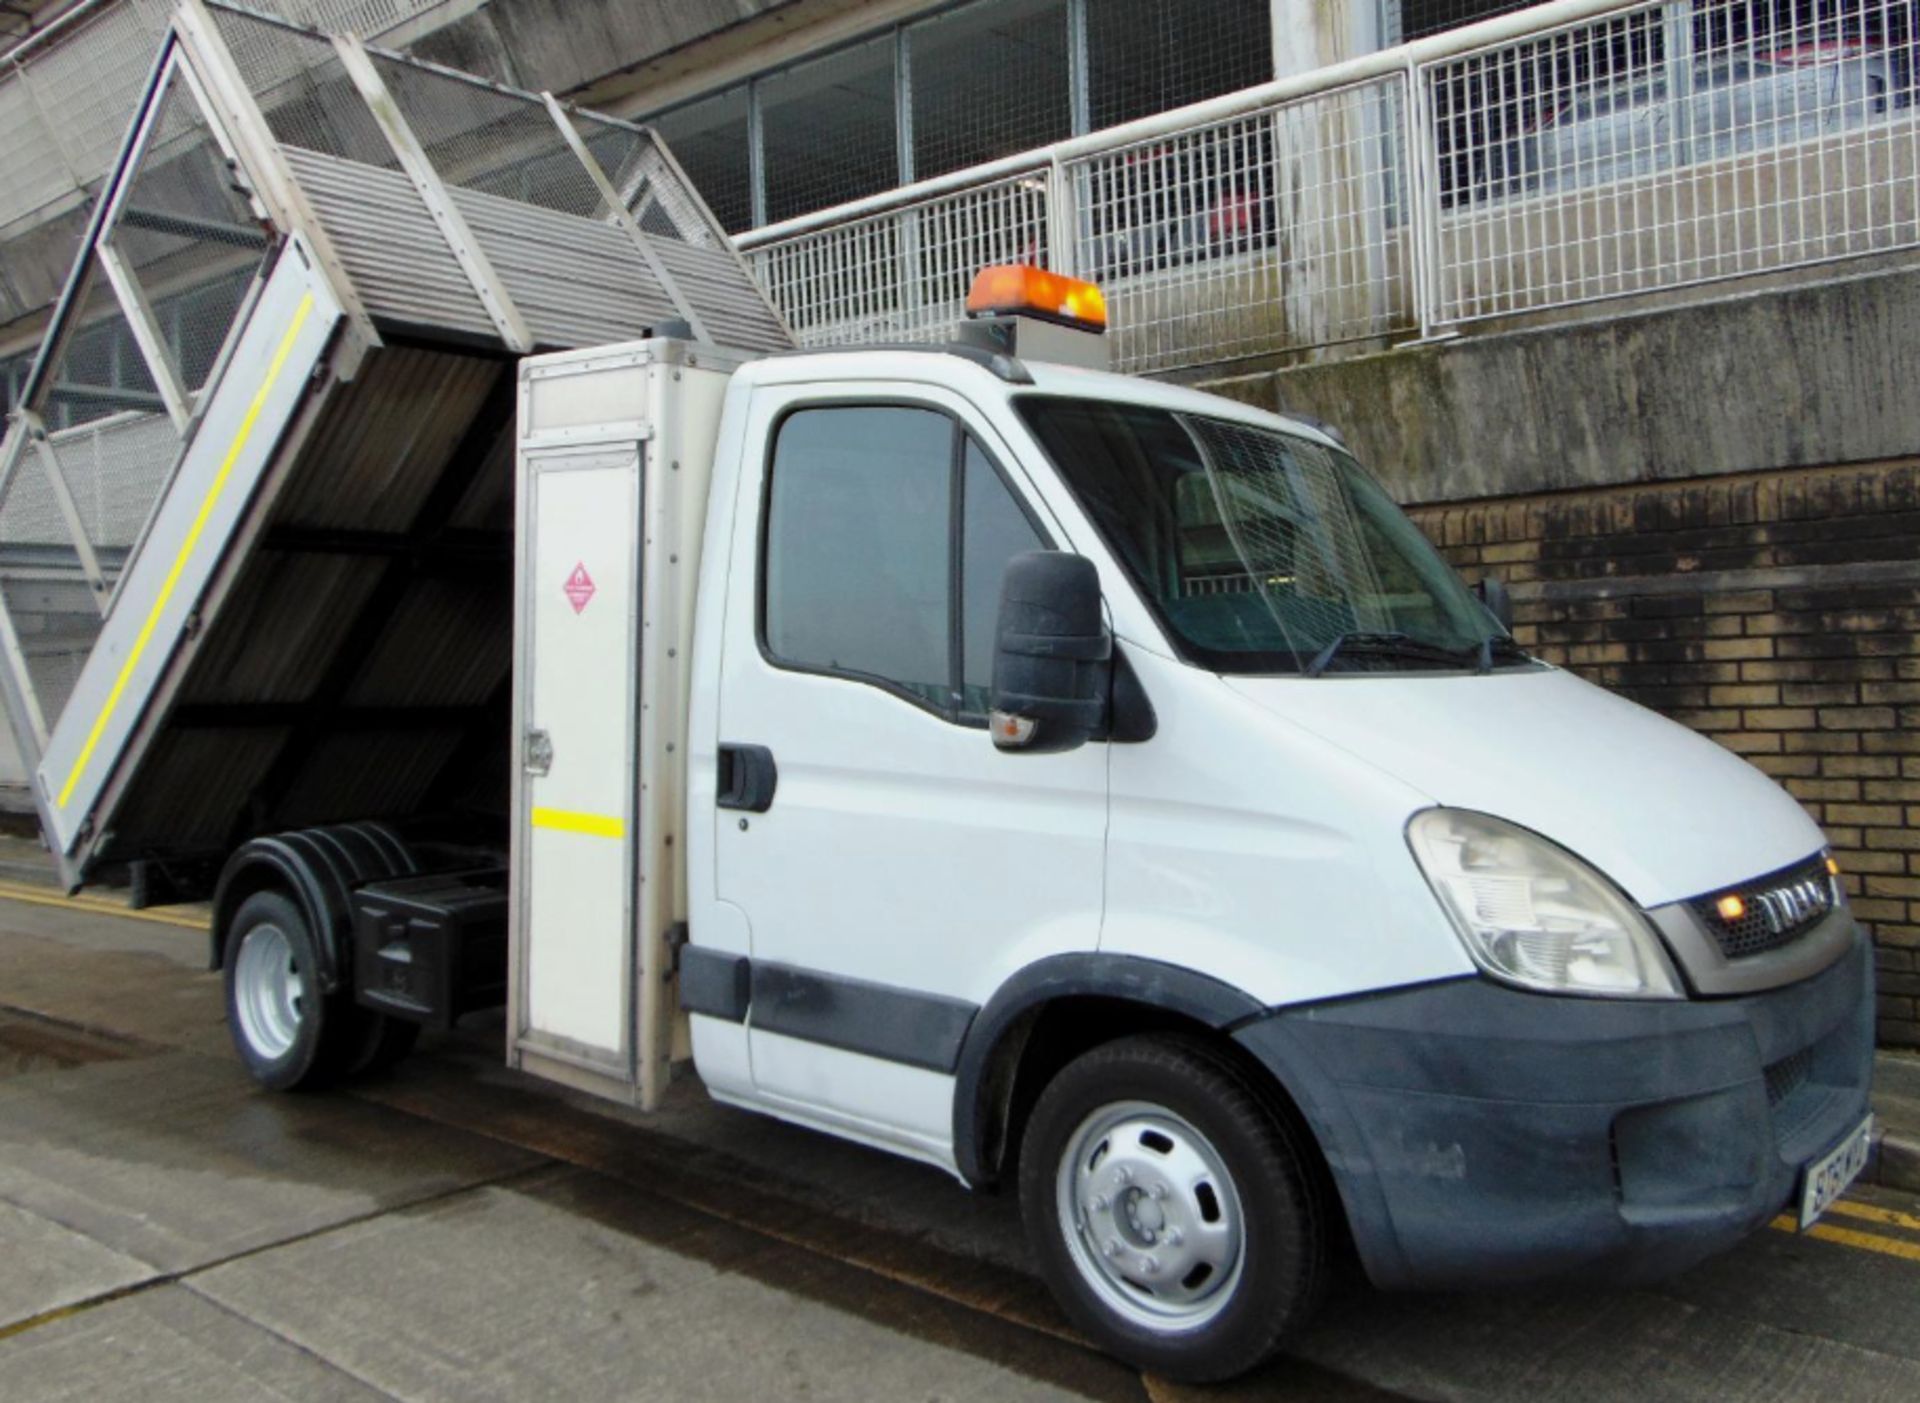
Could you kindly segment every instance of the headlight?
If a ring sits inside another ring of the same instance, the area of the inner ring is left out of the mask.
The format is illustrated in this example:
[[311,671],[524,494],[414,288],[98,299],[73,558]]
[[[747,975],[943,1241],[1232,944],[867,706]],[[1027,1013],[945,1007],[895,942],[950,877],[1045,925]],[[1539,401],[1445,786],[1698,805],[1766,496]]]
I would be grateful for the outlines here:
[[1623,997],[1679,998],[1684,995],[1662,944],[1646,919],[1591,866],[1536,834],[1491,816],[1462,810],[1434,809],[1418,813],[1407,826],[1411,849],[1476,964],[1491,976],[1523,987],[1557,993]]

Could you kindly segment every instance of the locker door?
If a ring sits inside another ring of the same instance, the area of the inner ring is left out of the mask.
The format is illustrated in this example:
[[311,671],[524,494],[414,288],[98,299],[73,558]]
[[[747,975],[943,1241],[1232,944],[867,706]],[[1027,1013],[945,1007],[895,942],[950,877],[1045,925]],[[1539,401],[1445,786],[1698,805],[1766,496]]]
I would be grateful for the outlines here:
[[514,1019],[510,1063],[617,1096],[635,1080],[636,793],[642,458],[638,445],[615,448],[530,450],[523,459],[520,506],[518,689],[521,754],[515,821]]

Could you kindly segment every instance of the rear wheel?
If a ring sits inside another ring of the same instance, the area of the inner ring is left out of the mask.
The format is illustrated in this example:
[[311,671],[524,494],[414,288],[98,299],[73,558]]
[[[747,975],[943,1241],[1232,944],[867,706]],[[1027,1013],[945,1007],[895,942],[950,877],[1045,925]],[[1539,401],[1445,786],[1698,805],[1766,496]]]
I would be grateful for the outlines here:
[[342,1068],[353,1031],[353,1009],[345,998],[322,993],[317,949],[305,918],[293,902],[280,893],[267,891],[251,895],[237,910],[227,933],[224,964],[228,1024],[237,1052],[255,1080],[272,1089],[287,1090],[321,1085]]
[[362,1022],[355,1054],[345,1071],[353,1077],[376,1074],[390,1068],[405,1058],[415,1045],[421,1030],[420,1024],[357,1007],[354,1011]]
[[1095,1049],[1066,1067],[1040,1096],[1026,1133],[1019,1172],[1023,1215],[1048,1283],[1075,1323],[1107,1351],[1170,1378],[1194,1381],[1230,1378],[1264,1361],[1312,1316],[1326,1287],[1328,1256],[1327,1213],[1308,1152],[1284,1117],[1230,1058],[1196,1038],[1159,1035],[1124,1039]]

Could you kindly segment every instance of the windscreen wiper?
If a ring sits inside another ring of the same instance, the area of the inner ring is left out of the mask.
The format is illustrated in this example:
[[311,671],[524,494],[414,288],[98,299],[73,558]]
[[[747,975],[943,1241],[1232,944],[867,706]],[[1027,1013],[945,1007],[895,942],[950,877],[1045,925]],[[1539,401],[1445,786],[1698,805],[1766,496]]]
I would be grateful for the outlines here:
[[1355,631],[1344,632],[1332,639],[1302,670],[1305,677],[1318,677],[1334,659],[1343,652],[1359,652],[1465,665],[1476,650],[1456,650],[1415,639],[1403,632]]

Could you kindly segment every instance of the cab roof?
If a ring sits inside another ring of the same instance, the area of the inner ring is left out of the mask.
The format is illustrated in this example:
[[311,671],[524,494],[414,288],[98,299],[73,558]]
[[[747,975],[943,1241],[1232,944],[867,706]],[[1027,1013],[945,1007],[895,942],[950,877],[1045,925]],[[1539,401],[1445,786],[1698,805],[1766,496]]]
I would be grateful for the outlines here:
[[881,344],[782,353],[749,363],[742,371],[758,383],[785,384],[883,378],[920,381],[952,387],[964,383],[993,388],[1002,395],[1028,393],[1078,397],[1141,405],[1219,418],[1302,437],[1327,447],[1344,448],[1337,440],[1309,420],[1266,411],[1214,393],[1143,377],[990,354],[973,345],[957,343]]

